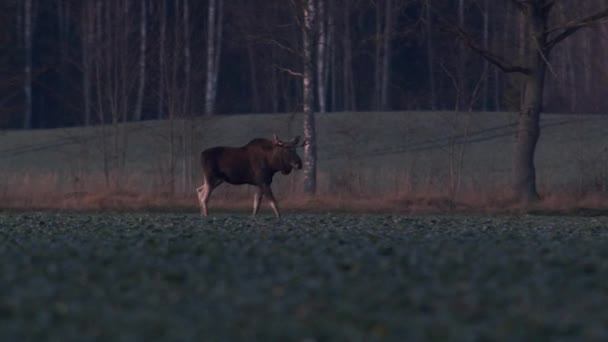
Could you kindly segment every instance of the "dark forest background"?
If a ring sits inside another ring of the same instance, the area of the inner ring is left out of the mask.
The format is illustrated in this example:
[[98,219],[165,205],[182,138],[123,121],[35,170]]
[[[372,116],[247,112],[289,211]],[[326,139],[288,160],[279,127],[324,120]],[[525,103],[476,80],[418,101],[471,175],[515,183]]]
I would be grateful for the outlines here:
[[[164,118],[189,117],[218,114],[293,112],[302,110],[302,27],[298,0],[169,0],[4,0],[0,4],[0,128],[45,128]],[[315,92],[315,111],[455,110],[462,111],[517,111],[520,99],[518,74],[504,74],[462,44],[453,28],[456,24],[472,35],[480,45],[516,62],[527,47],[520,44],[527,29],[512,0],[317,0],[313,60]],[[581,31],[555,48],[549,61],[544,101],[544,112],[605,113],[608,106],[607,87],[608,25],[600,24]],[[605,0],[565,0],[558,3],[552,13],[554,21],[579,17],[608,4]]]

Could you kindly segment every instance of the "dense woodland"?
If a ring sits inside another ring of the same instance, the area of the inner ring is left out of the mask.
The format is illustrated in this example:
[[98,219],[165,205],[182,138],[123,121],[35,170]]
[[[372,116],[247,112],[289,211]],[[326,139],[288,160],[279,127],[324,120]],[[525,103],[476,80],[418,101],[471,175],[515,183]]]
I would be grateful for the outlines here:
[[[119,121],[239,113],[302,112],[303,102],[304,41],[302,33],[305,22],[301,8],[307,2],[300,0],[211,0],[205,1],[165,0],[4,0],[0,5],[0,126],[6,128],[39,128],[106,123]],[[520,103],[520,80],[517,74],[504,73],[466,46],[453,27],[459,27],[478,45],[516,62],[530,48],[523,38],[530,30],[517,6],[517,0],[316,0],[309,47],[315,111],[444,110],[517,110]],[[544,112],[606,113],[608,97],[602,95],[607,85],[608,25],[599,23],[576,33],[553,50],[549,60],[544,93]],[[584,17],[608,6],[607,0],[562,0],[555,3],[549,23]]]

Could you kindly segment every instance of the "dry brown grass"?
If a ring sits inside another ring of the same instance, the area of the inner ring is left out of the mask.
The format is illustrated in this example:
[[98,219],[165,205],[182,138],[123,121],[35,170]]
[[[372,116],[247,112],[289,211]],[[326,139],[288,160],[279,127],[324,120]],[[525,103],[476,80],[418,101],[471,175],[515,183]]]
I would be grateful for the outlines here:
[[[511,202],[506,183],[485,187],[481,184],[465,184],[457,193],[442,186],[445,182],[429,180],[424,187],[408,184],[412,180],[403,176],[393,192],[377,193],[373,191],[373,181],[366,179],[359,181],[355,187],[351,185],[342,189],[335,186],[322,190],[317,196],[307,196],[299,193],[298,178],[294,177],[275,186],[275,194],[283,211],[339,212],[435,214],[440,213],[467,213],[506,214],[535,212],[558,213],[579,213],[585,210],[608,210],[608,194],[601,192],[576,193],[572,192],[555,192],[547,194],[538,202],[526,206]],[[150,187],[142,188],[127,180],[120,187],[108,186],[97,175],[80,180],[81,184],[73,186],[56,175],[39,176],[14,175],[7,178],[8,182],[0,191],[0,208],[18,210],[81,210],[104,211],[153,210],[163,211],[174,210],[198,212],[198,204],[194,188],[191,193],[160,191],[150,191]],[[212,194],[209,210],[231,210],[249,212],[252,206],[253,188],[246,186],[237,187],[224,185]],[[131,175],[123,179],[140,179],[142,175]],[[267,211],[267,204],[264,200],[262,210]],[[151,183],[156,182],[152,176]]]

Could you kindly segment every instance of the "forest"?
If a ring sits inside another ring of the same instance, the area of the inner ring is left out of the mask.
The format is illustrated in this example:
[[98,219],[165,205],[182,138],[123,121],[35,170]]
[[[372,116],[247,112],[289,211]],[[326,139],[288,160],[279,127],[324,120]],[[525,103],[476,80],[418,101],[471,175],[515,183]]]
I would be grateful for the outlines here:
[[[476,50],[491,51],[506,61],[523,61],[526,52],[535,49],[525,38],[533,31],[523,12],[517,9],[526,1],[510,0],[316,0],[309,42],[302,33],[306,25],[303,9],[310,0],[210,0],[206,1],[168,0],[4,0],[0,5],[0,128],[48,128],[235,113],[290,113],[303,111],[303,72],[309,67],[314,112],[439,110],[460,111],[518,111],[522,100],[522,77],[516,73],[505,73]],[[603,92],[607,85],[608,29],[600,20],[608,4],[605,0],[538,1],[552,5],[547,32],[566,33],[568,24],[581,18],[592,18],[588,26],[557,44],[546,61],[543,111],[557,113],[605,113],[608,104]]]

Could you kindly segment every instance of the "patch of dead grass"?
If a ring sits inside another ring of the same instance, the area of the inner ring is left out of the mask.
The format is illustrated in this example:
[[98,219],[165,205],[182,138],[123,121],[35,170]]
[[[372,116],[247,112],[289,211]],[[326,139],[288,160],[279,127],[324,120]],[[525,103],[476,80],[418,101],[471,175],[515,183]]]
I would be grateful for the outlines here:
[[[282,211],[339,212],[439,214],[444,213],[519,214],[531,213],[540,214],[572,214],[593,212],[598,213],[608,213],[608,193],[598,191],[581,194],[565,192],[555,192],[547,194],[538,202],[524,205],[511,201],[506,185],[495,185],[490,189],[485,189],[481,184],[475,184],[456,193],[437,187],[420,188],[406,192],[400,190],[393,193],[373,194],[368,189],[360,188],[354,194],[351,188],[343,189],[332,187],[331,193],[326,191],[314,196],[307,196],[297,192],[297,186],[289,183],[274,194]],[[199,207],[194,189],[188,194],[163,191],[153,192],[130,185],[119,189],[105,188],[101,180],[89,179],[83,183],[92,184],[87,187],[64,187],[55,175],[38,178],[27,176],[21,178],[15,177],[0,190],[0,209],[31,210],[68,210],[113,211],[148,210],[166,211],[170,210],[197,212]],[[252,208],[253,192],[252,187],[243,187],[225,186],[212,194],[209,207],[211,214],[215,210],[234,210],[250,212]],[[265,212],[269,210],[267,201],[263,200],[261,209]],[[401,189],[407,188],[414,189],[413,184],[402,184]]]

